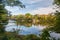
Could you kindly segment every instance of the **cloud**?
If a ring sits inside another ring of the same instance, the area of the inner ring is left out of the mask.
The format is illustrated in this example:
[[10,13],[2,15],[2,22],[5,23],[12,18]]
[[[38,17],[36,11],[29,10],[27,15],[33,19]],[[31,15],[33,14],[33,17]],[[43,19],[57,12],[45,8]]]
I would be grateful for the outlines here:
[[35,3],[43,0],[29,0],[32,2],[30,3]]
[[14,12],[18,10],[19,10],[19,8],[15,6],[14,7],[6,6],[5,8],[9,11]]
[[[50,0],[20,0],[24,2],[21,3],[24,3],[26,6],[26,8],[22,9],[17,8],[19,7],[12,7],[14,8],[10,7],[6,7],[7,10],[12,12],[12,14],[16,15],[14,14],[18,15],[16,14],[24,14],[28,12],[32,14],[47,14],[55,11],[51,5],[52,1]],[[52,7],[49,7],[50,6]]]
[[46,7],[44,8],[37,8],[36,10],[32,10],[30,13],[34,15],[35,14],[48,14],[54,12],[55,12],[55,8],[54,10],[53,7]]
[[19,11],[17,7],[12,8],[8,7],[6,7],[9,11],[13,11],[12,12],[11,14],[16,15],[20,14],[31,13],[32,15],[39,14],[48,14],[56,11],[55,10],[54,8],[53,10],[54,6],[50,6],[48,7],[44,7],[40,8],[42,7],[32,10],[28,11],[24,13],[20,13],[24,10],[21,11],[20,9]]
[[43,0],[21,0],[25,3],[28,4],[32,4]]

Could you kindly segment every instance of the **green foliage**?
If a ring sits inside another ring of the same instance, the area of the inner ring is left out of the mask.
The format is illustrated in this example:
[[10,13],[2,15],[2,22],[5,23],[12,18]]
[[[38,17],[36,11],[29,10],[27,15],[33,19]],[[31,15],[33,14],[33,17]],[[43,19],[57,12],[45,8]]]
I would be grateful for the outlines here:
[[[25,7],[19,0],[0,0],[0,40],[8,40],[8,37],[4,35],[6,35],[5,32],[6,34],[5,27],[5,26],[8,22],[8,12],[5,8],[6,4],[8,6],[17,6],[22,8],[26,8]],[[11,40],[13,39],[12,37]]]
[[56,21],[54,22],[56,22],[53,28],[54,31],[58,33],[60,33],[60,12],[57,12],[55,13],[56,17]]
[[9,6],[17,6],[23,8],[25,8],[25,4],[24,6],[21,1],[17,0],[0,0],[0,4],[1,4]]
[[19,24],[23,24],[23,25],[28,23],[38,25],[42,25],[49,26],[53,26],[55,23],[55,18],[56,20],[55,15],[50,14],[46,15],[41,15],[35,14],[37,15],[32,15],[29,13],[24,14],[26,15],[17,15],[13,17],[12,15],[12,19],[15,19],[18,23]]
[[43,32],[41,36],[41,40],[50,40],[49,36],[50,38],[50,36],[49,32],[45,29],[44,31],[43,29]]
[[[59,10],[56,10],[55,14],[56,20],[55,21],[55,25],[52,27],[50,29],[58,33],[60,33],[60,14]],[[55,3],[58,7],[56,8],[60,9],[60,0],[54,0],[54,5]]]
[[37,36],[33,34],[28,35],[26,36],[26,40],[40,40],[40,37]]
[[54,0],[54,4],[56,4],[56,5],[60,6],[60,0]]
[[4,25],[8,24],[7,23],[8,18],[7,17],[8,15],[6,10],[5,10],[3,5],[0,5],[1,9],[0,7],[0,34],[2,31],[2,34],[5,30],[4,27],[5,29]]

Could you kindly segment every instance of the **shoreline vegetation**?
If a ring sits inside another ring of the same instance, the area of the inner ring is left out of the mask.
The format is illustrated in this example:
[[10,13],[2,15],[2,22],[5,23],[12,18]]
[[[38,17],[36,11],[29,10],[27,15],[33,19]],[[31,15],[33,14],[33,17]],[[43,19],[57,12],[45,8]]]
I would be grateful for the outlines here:
[[16,22],[20,25],[28,24],[29,26],[29,24],[32,25],[32,24],[37,25],[49,26],[53,26],[55,23],[56,18],[55,15],[52,14],[44,15],[35,14],[37,15],[31,15],[30,13],[26,13],[24,16],[23,14],[17,15],[12,15],[11,18],[12,20],[16,20]]

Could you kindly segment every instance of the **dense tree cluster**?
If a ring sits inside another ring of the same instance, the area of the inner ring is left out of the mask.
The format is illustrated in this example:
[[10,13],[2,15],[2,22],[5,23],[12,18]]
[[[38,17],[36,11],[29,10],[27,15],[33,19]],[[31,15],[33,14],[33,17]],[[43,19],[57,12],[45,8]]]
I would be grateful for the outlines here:
[[32,15],[29,13],[24,14],[26,15],[21,14],[19,15],[15,15],[11,16],[11,19],[15,20],[19,23],[17,24],[22,24],[20,25],[24,24],[23,25],[27,24],[25,25],[31,24],[32,25],[33,24],[38,25],[42,25],[49,26],[47,25],[52,26],[55,24],[55,19],[56,21],[55,15],[50,14],[46,15],[41,15],[35,14],[37,15]]

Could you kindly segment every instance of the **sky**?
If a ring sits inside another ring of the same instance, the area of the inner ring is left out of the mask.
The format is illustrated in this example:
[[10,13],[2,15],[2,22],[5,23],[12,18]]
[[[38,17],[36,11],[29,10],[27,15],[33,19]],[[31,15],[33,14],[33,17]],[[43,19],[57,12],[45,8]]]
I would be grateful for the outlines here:
[[55,7],[51,4],[53,4],[53,0],[20,0],[26,7],[27,8],[23,8],[19,9],[18,7],[9,7],[7,6],[5,7],[7,10],[13,12],[10,14],[14,15],[23,14],[29,13],[33,15],[36,14],[48,14],[52,12],[54,12],[56,11],[52,8]]

